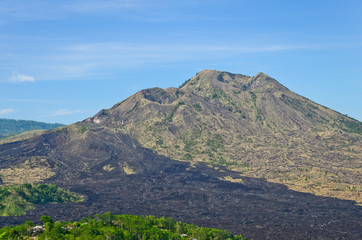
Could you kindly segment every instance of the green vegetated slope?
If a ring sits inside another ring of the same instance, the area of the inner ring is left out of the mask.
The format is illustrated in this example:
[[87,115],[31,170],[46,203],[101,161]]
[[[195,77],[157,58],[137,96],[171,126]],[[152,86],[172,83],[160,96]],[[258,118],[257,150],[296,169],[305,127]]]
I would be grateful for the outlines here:
[[30,130],[32,131],[28,131],[21,133],[17,134],[4,137],[5,138],[0,138],[0,144],[3,144],[18,141],[22,141],[30,138],[41,134],[45,132],[47,130]]
[[79,222],[54,222],[49,216],[42,216],[41,219],[44,225],[36,227],[33,222],[26,222],[25,224],[13,227],[5,227],[0,230],[0,239],[78,239],[123,239],[127,240],[146,239],[158,239],[162,240],[179,239],[196,239],[200,240],[217,239],[224,240],[222,239],[236,240],[245,239],[240,236],[231,234],[225,231],[209,228],[205,228],[176,221],[171,218],[162,217],[158,218],[151,216],[142,217],[134,215],[113,215],[109,213],[83,219]]
[[29,131],[36,130],[46,130],[64,126],[64,124],[54,123],[55,124],[41,122],[24,120],[3,119],[0,119],[0,138],[2,138],[13,135]]
[[179,160],[195,162],[199,161],[223,165],[240,172],[245,176],[265,178],[269,181],[285,184],[291,189],[321,195],[362,202],[361,194],[362,123],[316,103],[289,90],[274,79],[262,73],[253,77],[212,70],[205,70],[188,80],[179,88],[162,89],[158,88],[147,89],[139,92],[109,109],[100,111],[97,115],[78,124],[90,128],[99,126],[128,134],[138,140],[144,147],[153,149],[158,153]]
[[71,193],[56,186],[57,185],[45,184],[37,184],[33,185],[29,184],[23,184],[17,185],[4,186],[0,188],[0,216],[14,216],[25,215],[25,212],[30,209],[33,209],[35,205],[39,204],[54,203],[60,203],[69,202],[82,201],[82,197]]

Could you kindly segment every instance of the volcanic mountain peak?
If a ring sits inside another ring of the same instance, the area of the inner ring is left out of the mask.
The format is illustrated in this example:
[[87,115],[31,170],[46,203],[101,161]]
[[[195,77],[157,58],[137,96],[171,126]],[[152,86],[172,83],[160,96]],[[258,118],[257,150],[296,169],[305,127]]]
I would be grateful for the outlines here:
[[240,84],[247,81],[251,77],[238,74],[233,74],[228,72],[212,70],[203,70],[195,75],[195,76],[187,81],[185,85],[186,89],[194,85],[198,85],[201,86],[210,84],[215,87],[219,87],[223,84],[238,83]]
[[180,101],[188,101],[196,96],[204,98],[218,98],[217,94],[223,97],[229,96],[228,97],[233,98],[236,92],[238,95],[240,92],[258,88],[258,91],[263,91],[263,87],[267,85],[279,86],[282,87],[278,82],[265,74],[261,73],[257,74],[255,77],[251,77],[239,74],[233,74],[228,72],[212,70],[203,70],[187,81],[179,88],[169,87],[171,88],[163,89],[156,87],[142,90],[125,100],[117,104],[108,110],[103,110],[95,116],[105,115],[105,112],[110,113],[121,109],[125,111],[135,110],[135,107],[145,106],[150,103],[155,104],[167,105],[171,104],[175,105]]
[[[102,208],[106,205],[113,211],[116,202],[123,207],[132,206],[136,213],[149,214],[138,210],[145,206],[156,211],[163,209],[162,213],[177,212],[180,206],[185,206],[198,219],[206,214],[223,223],[231,215],[230,222],[234,224],[242,218],[233,214],[242,212],[248,220],[243,226],[249,226],[250,214],[262,213],[261,221],[274,224],[275,217],[291,216],[297,229],[302,216],[305,225],[315,224],[314,207],[310,194],[298,201],[306,205],[297,205],[290,210],[292,195],[283,190],[270,194],[266,191],[255,191],[255,185],[245,186],[247,177],[252,177],[252,183],[257,178],[286,185],[293,190],[331,197],[353,200],[361,203],[361,185],[362,123],[313,102],[289,90],[272,78],[261,72],[253,77],[212,70],[204,70],[186,82],[179,88],[154,88],[142,90],[109,109],[103,109],[93,117],[60,129],[52,130],[26,140],[0,145],[0,183],[46,182],[78,186],[73,189],[86,193],[89,199],[82,209],[88,209],[88,203],[93,204],[94,208]],[[350,213],[335,207],[342,215],[335,215],[328,204],[328,215],[318,215],[323,217],[330,216],[335,225],[324,224],[331,229],[340,224],[335,219],[344,224],[342,230],[359,228],[354,226],[360,219],[357,212]],[[200,205],[210,207],[205,213],[199,210]],[[270,212],[270,204],[276,204],[277,211]],[[226,187],[216,191],[218,183]],[[97,199],[97,192],[102,193],[103,198]],[[205,172],[209,172],[211,177],[205,177]],[[114,197],[112,201],[108,200],[110,194]],[[283,223],[281,230],[287,232]],[[280,186],[269,182],[269,186]],[[234,204],[227,201],[233,198]],[[289,223],[290,217],[283,222]],[[91,189],[97,185],[97,190]],[[224,212],[224,207],[230,210]],[[264,218],[269,213],[270,218]],[[83,213],[79,210],[72,212]],[[114,188],[108,189],[113,184]]]
[[[204,70],[187,81],[179,88],[153,88],[143,90],[108,110],[103,110],[88,121],[101,123],[105,126],[117,129],[137,139],[144,147],[153,149],[158,153],[178,160],[203,161],[230,166],[248,176],[261,177],[287,184],[294,189],[317,193],[321,191],[328,195],[347,198],[343,191],[335,191],[328,174],[321,177],[326,168],[336,178],[341,178],[334,169],[329,167],[331,159],[338,165],[345,166],[344,171],[347,177],[340,181],[343,189],[349,184],[354,187],[359,186],[360,180],[353,169],[358,168],[361,150],[361,123],[320,105],[289,90],[270,76],[260,72],[254,77],[213,70]],[[348,193],[348,199],[361,200],[357,193]],[[310,188],[314,181],[328,183]],[[285,176],[288,173],[297,177]],[[309,170],[300,172],[301,168]]]
[[[179,88],[169,88],[165,89],[157,88],[144,89],[125,100],[115,105],[110,109],[101,111],[93,117],[85,121],[98,124],[111,121],[119,125],[120,118],[124,124],[131,122],[144,125],[143,121],[161,122],[166,121],[175,124],[173,120],[179,118],[180,128],[185,122],[185,117],[195,115],[205,115],[212,118],[219,113],[229,122],[231,118],[238,122],[249,122],[247,129],[260,126],[268,131],[292,131],[304,129],[309,131],[338,128],[348,131],[361,131],[360,123],[356,121],[317,104],[289,90],[274,79],[263,73],[258,73],[255,77],[214,70],[203,70],[187,81]],[[228,124],[222,123],[222,127],[229,128]]]
[[[84,152],[91,152],[97,149],[95,138],[100,139],[104,138],[116,143],[115,139],[124,139],[119,136],[129,136],[145,148],[151,149],[157,153],[176,160],[197,161],[225,165],[250,177],[262,177],[272,181],[286,184],[293,189],[332,196],[362,201],[357,191],[345,193],[351,189],[359,188],[361,180],[354,168],[359,170],[362,148],[361,123],[315,103],[289,90],[268,75],[260,73],[253,77],[214,70],[204,70],[186,82],[179,88],[154,88],[142,90],[111,108],[102,110],[94,116],[76,124],[77,128],[69,134],[75,143],[85,138],[91,146],[83,145]],[[116,159],[108,150],[108,142],[103,145],[103,159]],[[336,191],[332,189],[347,189],[342,191]],[[80,160],[82,152],[76,156]],[[135,173],[143,170],[135,168]],[[113,153],[117,148],[115,143]]]
[[198,92],[200,95],[205,96],[205,92],[211,92],[219,90],[225,91],[228,95],[232,95],[239,91],[244,91],[251,90],[260,92],[267,91],[284,91],[288,90],[284,86],[269,76],[263,73],[259,73],[253,77],[248,76],[239,74],[235,74],[223,71],[209,70],[203,70],[187,81],[180,87],[182,90],[189,91],[193,93]]

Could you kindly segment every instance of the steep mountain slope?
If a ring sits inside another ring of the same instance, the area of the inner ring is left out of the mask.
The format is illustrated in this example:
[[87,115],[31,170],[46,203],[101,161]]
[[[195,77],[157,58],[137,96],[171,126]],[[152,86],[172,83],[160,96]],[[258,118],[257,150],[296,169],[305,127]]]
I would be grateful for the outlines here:
[[0,138],[3,138],[8,136],[17,134],[22,133],[27,131],[38,130],[46,130],[55,128],[65,126],[64,124],[53,123],[55,124],[41,122],[25,120],[2,119],[0,119],[0,120]]
[[3,144],[12,142],[25,140],[30,138],[41,134],[45,132],[47,130],[30,130],[32,131],[28,131],[18,134],[9,136],[0,139],[0,144]]
[[155,88],[141,91],[108,110],[103,110],[82,123],[100,124],[128,134],[138,140],[144,147],[153,149],[159,154],[179,160],[205,162],[224,165],[247,176],[265,178],[272,182],[283,183],[292,189],[324,196],[330,196],[362,202],[361,193],[362,123],[311,101],[292,92],[267,75],[260,73],[253,77],[212,70],[205,70],[186,82],[182,87],[165,89]]
[[103,178],[103,174],[107,177],[139,173],[156,168],[163,164],[162,159],[158,158],[155,160],[149,152],[140,147],[137,141],[124,134],[117,131],[117,129],[111,129],[104,126],[95,127],[91,129],[83,126],[74,125],[70,125],[64,128],[52,130],[38,136],[22,141],[0,145],[0,160],[1,168],[0,173],[3,184],[18,183],[35,183],[40,182],[49,178],[54,179],[61,179],[67,183],[78,182],[88,178],[94,179]]

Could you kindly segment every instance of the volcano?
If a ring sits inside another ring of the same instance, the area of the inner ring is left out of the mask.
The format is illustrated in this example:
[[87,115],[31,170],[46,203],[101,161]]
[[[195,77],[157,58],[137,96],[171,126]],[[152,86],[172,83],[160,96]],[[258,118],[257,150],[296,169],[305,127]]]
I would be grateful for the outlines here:
[[274,79],[261,72],[254,77],[213,70],[205,70],[188,80],[178,88],[154,88],[142,90],[110,108],[102,110],[94,116],[77,123],[44,132],[28,139],[10,142],[0,145],[0,175],[2,184],[25,183],[52,183],[85,196],[85,201],[80,203],[46,204],[29,211],[26,216],[12,217],[0,217],[1,225],[15,224],[28,220],[37,221],[41,215],[48,215],[57,220],[78,220],[89,215],[110,212],[117,214],[131,214],[165,216],[191,223],[223,229],[254,239],[335,239],[361,239],[361,179],[362,123],[316,103],[291,91]]

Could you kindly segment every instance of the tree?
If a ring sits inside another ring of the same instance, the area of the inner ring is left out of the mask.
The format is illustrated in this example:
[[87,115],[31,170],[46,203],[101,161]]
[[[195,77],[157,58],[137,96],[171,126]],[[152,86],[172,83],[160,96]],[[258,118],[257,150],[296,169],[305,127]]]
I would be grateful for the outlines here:
[[45,230],[49,232],[51,231],[54,225],[54,222],[51,217],[44,215],[39,219],[43,222],[43,223],[45,226]]
[[51,217],[44,215],[42,216],[41,216],[40,220],[42,221],[44,225],[49,222],[53,223],[54,222]]

